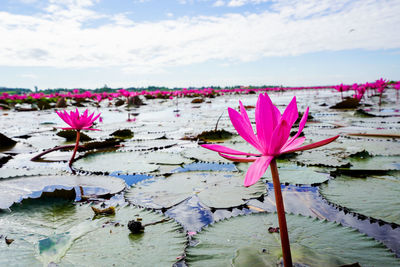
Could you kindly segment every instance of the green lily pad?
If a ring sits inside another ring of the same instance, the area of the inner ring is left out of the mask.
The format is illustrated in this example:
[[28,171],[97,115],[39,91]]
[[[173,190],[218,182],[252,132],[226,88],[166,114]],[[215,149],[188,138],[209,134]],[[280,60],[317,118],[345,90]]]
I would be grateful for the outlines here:
[[49,175],[53,175],[62,174],[62,171],[60,170],[47,167],[47,168],[38,166],[38,167],[33,168],[29,167],[23,168],[11,168],[13,167],[2,168],[0,175],[0,180],[6,178],[19,177],[24,176]]
[[171,147],[177,145],[177,141],[176,140],[164,139],[157,139],[155,140],[143,140],[139,141],[135,140],[131,140],[129,141],[124,143],[125,147],[125,149],[129,149],[138,151],[143,150],[155,151],[156,150]]
[[302,154],[297,155],[293,160],[303,165],[309,166],[332,167],[345,167],[349,166],[349,162],[347,159],[343,159],[338,151],[333,151],[326,149],[322,150],[314,149],[316,150],[304,151],[300,153]]
[[201,172],[188,172],[183,173],[176,173],[166,178],[152,178],[132,186],[126,194],[127,200],[132,203],[138,205],[157,209],[168,208],[177,204],[197,193],[202,202],[209,207],[220,208],[228,208],[243,205],[248,199],[257,198],[266,193],[266,186],[260,181],[252,186],[247,188],[243,186],[244,175],[226,172],[209,173]]
[[[277,215],[273,213],[260,213],[244,216],[240,216],[213,224],[194,237],[198,242],[197,246],[187,248],[187,262],[191,266],[275,266],[282,254],[279,233],[272,234],[268,232],[268,227],[278,227]],[[291,214],[287,214],[288,229],[291,242],[291,247],[293,262],[304,264],[308,266],[336,266],[358,262],[363,266],[398,266],[400,262],[388,249],[373,239],[353,229],[341,226],[335,223]]]
[[[325,182],[330,179],[329,171],[315,167],[311,167],[299,166],[286,161],[278,160],[277,164],[278,168],[280,183],[283,184],[287,183],[297,185],[303,185],[320,184]],[[251,163],[240,163],[235,166],[242,172],[246,173]],[[272,183],[272,178],[270,168],[268,168],[262,178]]]
[[143,154],[143,160],[149,163],[163,165],[182,165],[187,164],[193,162],[192,160],[185,158],[179,153],[175,153],[163,151],[156,151],[152,152],[147,152]]
[[116,210],[116,215],[93,218],[94,213],[89,205],[80,206],[69,202],[56,200],[50,203],[44,199],[27,202],[20,206],[13,208],[13,212],[0,214],[0,220],[2,224],[1,233],[14,240],[13,244],[7,245],[3,242],[0,243],[0,265],[5,266],[9,265],[11,260],[21,266],[46,266],[50,263],[57,264],[61,266],[119,266],[133,265],[146,266],[171,266],[183,252],[186,239],[179,226],[173,220],[145,227],[144,233],[132,235],[127,227],[128,221],[141,217],[144,224],[161,221],[163,216],[152,212],[128,206]]
[[97,153],[89,154],[82,158],[74,162],[73,166],[81,171],[98,172],[111,173],[116,171],[120,171],[123,173],[143,173],[156,171],[159,167],[156,165],[147,163],[144,158],[143,153],[139,152],[108,152],[104,153]]
[[40,176],[26,177],[7,179],[0,179],[0,190],[3,194],[0,194],[0,209],[7,209],[13,204],[21,201],[27,198],[39,198],[43,192],[52,192],[57,189],[63,189],[72,190],[76,187],[80,186],[84,188],[84,192],[90,192],[95,191],[97,196],[102,195],[115,194],[120,192],[125,189],[125,182],[121,179],[109,176],[73,176],[71,175],[59,176],[53,175],[55,176]]
[[359,158],[357,157],[349,158],[349,160],[351,164],[351,170],[381,170],[385,171],[396,170],[400,170],[400,156],[390,156],[392,157],[386,156],[375,156],[373,157]]
[[378,219],[381,219],[385,221],[400,224],[400,198],[400,185],[399,172],[394,172],[395,176],[370,176],[366,178],[355,178],[344,176],[338,177],[325,184],[320,187],[320,192],[324,198],[331,202],[347,208],[355,212]]
[[400,142],[389,141],[383,140],[370,139],[366,140],[362,139],[361,140],[345,139],[342,143],[338,144],[342,147],[345,147],[347,151],[351,147],[354,151],[358,148],[359,151],[366,150],[370,155],[375,156],[379,155],[380,156],[400,156]]
[[186,158],[195,160],[203,162],[214,162],[225,163],[232,162],[218,155],[218,153],[209,150],[201,147],[196,147],[194,148],[188,148],[181,152],[182,155]]
[[230,139],[233,135],[233,134],[223,129],[222,130],[218,130],[204,131],[200,134],[195,137],[194,139],[198,139],[208,142],[220,141],[218,142],[224,141]]

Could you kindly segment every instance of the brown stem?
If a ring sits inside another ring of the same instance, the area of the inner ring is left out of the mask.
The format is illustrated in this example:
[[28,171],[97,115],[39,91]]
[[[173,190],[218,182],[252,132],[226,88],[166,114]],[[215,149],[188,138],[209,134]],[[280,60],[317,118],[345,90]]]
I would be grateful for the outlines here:
[[80,135],[80,131],[78,129],[77,131],[76,142],[74,150],[71,158],[69,162],[69,166],[73,174],[75,174],[75,172],[72,168],[72,164],[74,160],[77,150],[79,146]]
[[273,180],[273,184],[275,195],[276,206],[277,210],[279,225],[282,249],[284,265],[286,267],[292,267],[292,261],[288,234],[283,201],[282,197],[281,188],[277,166],[275,158],[270,163],[271,172]]
[[[32,161],[36,161],[38,160],[45,155],[49,153],[57,150],[66,149],[70,149],[75,148],[75,145],[66,145],[62,146],[58,146],[51,149],[45,151],[37,155],[30,160]],[[82,148],[84,147],[80,146],[78,147]]]
[[222,113],[219,117],[216,123],[215,130],[216,131],[217,131],[218,125],[219,122],[221,118],[224,113]]

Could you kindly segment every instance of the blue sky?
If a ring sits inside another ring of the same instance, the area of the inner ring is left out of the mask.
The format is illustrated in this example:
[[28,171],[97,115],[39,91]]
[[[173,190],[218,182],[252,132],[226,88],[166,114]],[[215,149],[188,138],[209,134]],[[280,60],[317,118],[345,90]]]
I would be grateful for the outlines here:
[[123,87],[157,85],[179,87],[221,85],[319,85],[373,81],[381,77],[400,81],[400,36],[397,29],[400,24],[400,1],[340,0],[104,0],[0,0],[0,86],[32,88],[36,85],[40,88],[97,88],[106,84],[111,87]]

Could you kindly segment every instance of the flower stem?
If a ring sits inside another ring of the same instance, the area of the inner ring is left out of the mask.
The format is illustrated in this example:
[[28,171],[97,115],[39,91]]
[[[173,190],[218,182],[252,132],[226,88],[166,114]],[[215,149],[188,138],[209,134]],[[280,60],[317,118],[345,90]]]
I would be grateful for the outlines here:
[[[67,145],[63,146],[58,146],[54,148],[47,150],[37,155],[30,160],[32,161],[36,161],[40,160],[41,157],[51,152],[58,150],[67,149],[71,149],[75,147],[75,145]],[[81,148],[83,148],[82,145]]]
[[292,267],[292,261],[287,226],[285,215],[284,206],[281,190],[281,188],[277,166],[275,158],[271,161],[270,165],[273,182],[273,186],[274,188],[276,205],[278,217],[282,249],[284,265],[286,267]]
[[74,150],[71,158],[69,162],[69,166],[73,174],[75,174],[75,170],[72,169],[72,164],[74,160],[77,150],[79,146],[80,135],[80,131],[78,129],[77,131],[76,142]]

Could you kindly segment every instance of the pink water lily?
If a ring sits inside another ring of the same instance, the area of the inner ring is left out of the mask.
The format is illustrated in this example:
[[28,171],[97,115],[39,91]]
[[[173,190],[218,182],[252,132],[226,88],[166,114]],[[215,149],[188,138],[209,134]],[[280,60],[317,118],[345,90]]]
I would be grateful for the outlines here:
[[[240,113],[231,108],[227,108],[232,123],[238,134],[260,152],[257,154],[238,151],[224,146],[213,144],[206,144],[201,146],[203,147],[218,152],[220,156],[235,162],[254,162],[247,171],[244,183],[245,186],[250,186],[256,183],[266,171],[271,161],[276,157],[283,154],[315,148],[325,145],[333,141],[339,137],[338,135],[318,142],[302,146],[306,137],[299,137],[305,125],[308,116],[309,108],[307,108],[299,124],[299,131],[291,138],[289,138],[292,126],[296,122],[298,115],[296,99],[294,96],[282,115],[276,106],[274,106],[269,96],[265,93],[259,95],[256,107],[255,116],[257,134],[254,133],[251,123],[242,102],[239,101],[240,105]],[[240,155],[245,157],[234,157]]]
[[78,130],[76,131],[85,130],[99,130],[97,129],[89,128],[94,124],[92,123],[98,119],[96,118],[99,118],[101,114],[100,113],[96,116],[94,116],[94,112],[88,116],[88,112],[87,108],[83,113],[84,114],[79,114],[79,112],[77,108],[76,111],[72,111],[69,113],[65,110],[60,112],[56,111],[60,118],[69,125],[72,127],[62,128],[64,130]]
[[94,124],[92,123],[98,119],[100,117],[101,113],[100,113],[96,116],[94,116],[94,111],[92,114],[88,115],[89,113],[87,108],[83,113],[84,114],[79,114],[79,112],[77,108],[76,111],[72,111],[69,113],[66,111],[60,112],[56,111],[60,118],[69,125],[72,127],[63,128],[61,129],[68,130],[76,130],[77,135],[76,137],[76,141],[72,156],[69,162],[69,166],[73,173],[75,173],[75,172],[72,167],[72,164],[79,146],[80,136],[80,131],[83,130],[100,130],[98,129],[89,128]]

